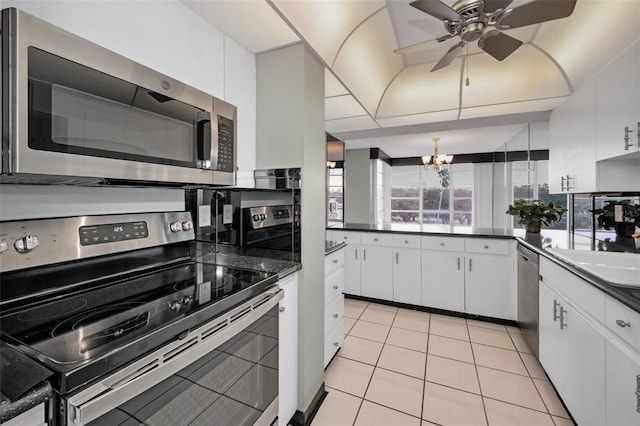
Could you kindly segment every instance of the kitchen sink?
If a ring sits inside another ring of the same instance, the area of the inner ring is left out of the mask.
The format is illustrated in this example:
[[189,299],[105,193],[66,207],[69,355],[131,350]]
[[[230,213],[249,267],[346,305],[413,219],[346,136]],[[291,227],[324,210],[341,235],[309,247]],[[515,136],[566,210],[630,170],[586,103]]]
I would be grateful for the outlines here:
[[618,285],[632,287],[640,287],[640,255],[629,253],[605,252],[596,252],[555,248],[557,249],[547,249],[551,254],[579,268],[613,284]]

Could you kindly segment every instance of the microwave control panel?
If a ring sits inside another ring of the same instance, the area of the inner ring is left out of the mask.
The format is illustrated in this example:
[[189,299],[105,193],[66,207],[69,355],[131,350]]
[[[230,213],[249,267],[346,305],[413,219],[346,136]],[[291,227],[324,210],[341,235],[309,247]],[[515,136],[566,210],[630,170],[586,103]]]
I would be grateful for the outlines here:
[[216,170],[226,172],[234,172],[235,165],[234,152],[234,121],[218,115],[218,157]]

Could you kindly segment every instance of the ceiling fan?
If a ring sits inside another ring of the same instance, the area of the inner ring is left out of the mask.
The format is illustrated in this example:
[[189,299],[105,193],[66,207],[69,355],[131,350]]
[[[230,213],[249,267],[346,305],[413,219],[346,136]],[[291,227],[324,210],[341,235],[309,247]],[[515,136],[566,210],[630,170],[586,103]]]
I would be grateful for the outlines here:
[[[510,55],[523,44],[520,40],[514,38],[498,30],[505,30],[522,27],[548,21],[564,18],[572,14],[577,0],[536,0],[515,8],[507,8],[514,0],[459,0],[450,7],[438,0],[417,0],[410,3],[411,6],[443,21],[448,34],[440,37],[401,48],[393,52],[399,54],[435,43],[439,43],[454,37],[459,36],[461,40],[448,51],[430,71],[436,71],[449,65],[467,43],[478,40],[478,46],[497,60],[501,61]],[[488,27],[494,27],[497,29],[485,32]]]

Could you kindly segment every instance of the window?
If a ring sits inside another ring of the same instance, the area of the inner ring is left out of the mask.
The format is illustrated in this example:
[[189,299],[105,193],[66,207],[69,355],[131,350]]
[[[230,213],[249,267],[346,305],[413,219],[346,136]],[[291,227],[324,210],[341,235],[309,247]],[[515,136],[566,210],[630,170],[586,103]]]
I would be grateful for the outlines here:
[[343,168],[329,168],[328,171],[328,222],[343,222],[344,218],[343,213]]
[[431,168],[427,169],[421,166],[391,167],[391,223],[432,227],[446,225],[471,226],[472,222],[473,188],[473,164],[448,165],[437,171]]

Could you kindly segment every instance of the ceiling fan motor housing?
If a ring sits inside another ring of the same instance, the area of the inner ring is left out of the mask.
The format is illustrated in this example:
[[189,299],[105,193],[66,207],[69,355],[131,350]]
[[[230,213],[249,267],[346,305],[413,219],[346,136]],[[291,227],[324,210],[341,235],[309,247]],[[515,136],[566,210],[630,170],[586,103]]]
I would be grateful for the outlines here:
[[[478,40],[483,34],[488,21],[483,12],[484,3],[480,0],[460,0],[453,5],[452,9],[459,14],[462,19],[462,21],[459,26],[459,32],[458,34],[464,42],[470,42]],[[445,28],[450,29],[447,26],[445,23]]]

